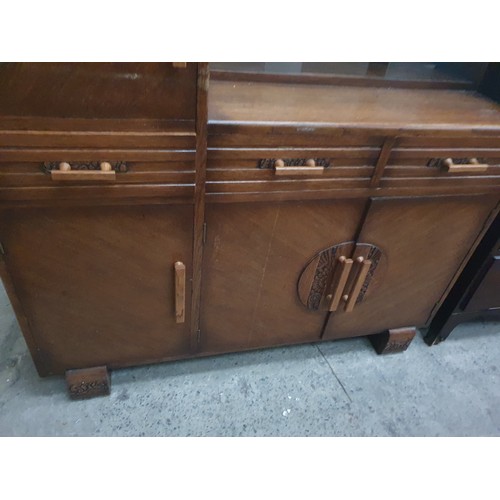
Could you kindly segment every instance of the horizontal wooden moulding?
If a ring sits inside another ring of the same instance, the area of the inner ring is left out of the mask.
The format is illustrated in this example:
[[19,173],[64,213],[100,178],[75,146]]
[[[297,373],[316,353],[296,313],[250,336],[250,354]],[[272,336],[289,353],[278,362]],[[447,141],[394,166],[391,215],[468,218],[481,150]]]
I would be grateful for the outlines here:
[[192,161],[194,166],[195,151],[189,150],[159,150],[113,149],[100,149],[96,148],[88,149],[26,149],[4,148],[0,150],[0,162],[16,161],[20,162],[41,161],[39,162],[56,161],[93,161],[106,159],[108,161]]
[[485,157],[500,158],[500,149],[496,148],[414,148],[396,148],[391,151],[390,162],[399,161],[409,159],[420,159],[456,157]]
[[207,182],[207,193],[216,192],[272,192],[292,190],[301,191],[316,190],[334,188],[347,189],[367,187],[370,179],[369,177],[365,178],[331,179],[322,177],[311,179],[291,179],[279,178],[272,182],[266,181],[209,182]]
[[208,149],[208,161],[223,160],[250,160],[259,161],[265,159],[302,159],[317,158],[321,159],[350,158],[377,158],[380,153],[380,148],[370,147],[341,147],[319,148],[312,147],[308,148],[299,148],[284,147],[280,148],[230,148]]
[[135,184],[120,185],[116,184],[102,185],[65,185],[61,186],[53,184],[51,187],[13,187],[0,189],[0,203],[4,202],[49,200],[56,204],[60,200],[82,200],[99,199],[104,200],[118,198],[137,198],[160,197],[169,198],[169,197],[194,199],[194,184],[171,184],[167,185],[141,184]]
[[0,130],[0,147],[53,148],[119,148],[154,149],[195,150],[195,134],[176,134],[145,132],[104,132],[88,131],[84,132],[74,131],[63,132],[59,131],[22,131]]
[[397,197],[430,196],[482,195],[487,194],[496,194],[500,193],[499,185],[488,183],[461,185],[450,183],[445,184],[430,182],[426,185],[410,186],[404,183],[397,183],[386,187],[383,182],[380,187],[373,188],[365,187],[352,187],[346,188],[335,185],[322,190],[323,185],[318,185],[317,189],[303,190],[278,190],[271,192],[263,192],[258,190],[242,192],[220,191],[215,190],[207,191],[207,203],[267,202],[274,201],[279,202],[283,201],[349,199],[360,197],[382,197],[393,196]]
[[265,147],[272,148],[279,148],[283,147],[290,148],[294,147],[299,148],[310,148],[315,147],[319,148],[348,147],[380,147],[386,136],[381,134],[374,136],[364,135],[352,136],[348,134],[316,135],[310,132],[304,127],[305,130],[296,130],[287,134],[269,134],[259,131],[254,131],[247,134],[241,133],[218,135],[209,135],[208,142],[209,148],[213,150],[227,148],[261,148]]
[[413,178],[409,177],[403,178],[383,178],[379,187],[390,188],[396,187],[431,188],[439,188],[445,185],[452,187],[458,187],[460,186],[472,188],[477,187],[487,187],[500,192],[500,175],[493,176],[486,173],[483,176],[477,175],[464,174],[463,176],[453,175],[449,174],[445,176],[425,178]]
[[[253,167],[254,168],[236,168],[232,169],[228,168],[207,169],[207,181],[240,181],[263,180],[276,181],[276,177],[273,169],[261,169]],[[336,166],[330,166],[321,174],[323,178],[335,179],[354,178],[367,178],[371,176],[373,171],[373,166],[359,166],[354,167]]]
[[405,165],[390,165],[385,167],[383,178],[446,178],[450,179],[456,176],[460,177],[475,176],[500,176],[500,160],[494,165],[490,164],[487,170],[470,172],[454,172],[453,175],[439,168],[433,168],[425,166]]

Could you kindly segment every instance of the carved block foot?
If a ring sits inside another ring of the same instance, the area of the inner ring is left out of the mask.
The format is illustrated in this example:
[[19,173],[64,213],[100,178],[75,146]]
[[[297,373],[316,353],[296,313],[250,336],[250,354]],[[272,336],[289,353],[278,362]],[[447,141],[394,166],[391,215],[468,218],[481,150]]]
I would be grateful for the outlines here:
[[381,354],[398,353],[406,350],[415,336],[416,332],[416,328],[412,327],[403,328],[387,330],[379,334],[369,336],[369,339],[377,353]]
[[75,400],[84,399],[100,396],[109,395],[110,393],[110,378],[108,370],[105,366],[84,369],[68,370],[66,373],[66,379],[70,398]]

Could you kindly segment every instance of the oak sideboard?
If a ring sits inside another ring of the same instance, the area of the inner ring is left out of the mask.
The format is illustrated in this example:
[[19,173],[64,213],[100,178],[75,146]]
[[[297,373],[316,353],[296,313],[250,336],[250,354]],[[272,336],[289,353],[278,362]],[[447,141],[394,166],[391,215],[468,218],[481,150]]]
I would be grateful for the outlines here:
[[119,367],[283,345],[369,335],[378,353],[406,350],[418,327],[428,326],[500,208],[500,108],[489,89],[499,70],[494,64],[484,68],[477,82],[392,80],[380,73],[380,65],[366,78],[329,75],[240,72],[214,66],[211,77],[206,63],[1,63],[0,76],[0,274],[40,376],[66,375],[70,396],[77,398],[109,393],[109,371]]

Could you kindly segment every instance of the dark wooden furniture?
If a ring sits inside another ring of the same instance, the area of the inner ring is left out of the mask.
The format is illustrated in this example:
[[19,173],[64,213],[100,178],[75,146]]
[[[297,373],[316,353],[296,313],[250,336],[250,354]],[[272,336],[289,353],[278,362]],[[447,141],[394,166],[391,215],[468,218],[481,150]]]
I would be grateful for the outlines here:
[[208,83],[207,65],[191,63],[61,64],[5,64],[0,66],[0,273],[40,375],[66,374],[71,394],[78,397],[109,392],[107,370],[132,365],[279,345],[371,335],[379,353],[405,350],[417,327],[428,325],[500,207],[500,107],[474,90],[425,87],[374,85],[382,67],[372,68],[369,84],[339,82],[326,85],[233,79],[227,74]]
[[470,260],[439,310],[431,322],[424,338],[429,345],[435,345],[445,340],[457,325],[461,323],[476,320],[500,320],[500,215],[495,220],[483,238]]

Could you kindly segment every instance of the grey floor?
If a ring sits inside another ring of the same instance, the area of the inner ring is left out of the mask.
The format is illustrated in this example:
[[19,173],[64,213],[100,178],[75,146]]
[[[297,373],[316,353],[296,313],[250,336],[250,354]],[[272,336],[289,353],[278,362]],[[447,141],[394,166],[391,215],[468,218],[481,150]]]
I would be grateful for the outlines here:
[[63,377],[40,379],[36,372],[4,291],[0,284],[0,435],[7,436],[494,436],[500,435],[500,323],[472,323],[459,326],[447,341],[433,348],[427,347],[419,334],[405,353],[378,357],[364,338],[243,353],[121,370],[112,373],[112,396],[77,402],[68,401]]

